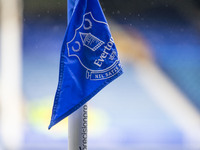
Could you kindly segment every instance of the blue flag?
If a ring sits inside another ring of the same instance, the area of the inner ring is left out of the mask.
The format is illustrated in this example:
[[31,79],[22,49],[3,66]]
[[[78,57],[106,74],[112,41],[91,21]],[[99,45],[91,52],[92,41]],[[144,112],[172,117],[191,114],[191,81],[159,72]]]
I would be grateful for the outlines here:
[[122,74],[122,70],[118,56],[117,50],[113,39],[110,32],[109,27],[106,20],[98,0],[74,0],[74,7],[68,6],[68,16],[69,22],[65,37],[62,45],[60,65],[59,81],[57,90],[54,101],[54,106],[53,106],[51,122],[49,126],[49,129],[54,125],[75,111],[83,105],[102,89],[112,81]]

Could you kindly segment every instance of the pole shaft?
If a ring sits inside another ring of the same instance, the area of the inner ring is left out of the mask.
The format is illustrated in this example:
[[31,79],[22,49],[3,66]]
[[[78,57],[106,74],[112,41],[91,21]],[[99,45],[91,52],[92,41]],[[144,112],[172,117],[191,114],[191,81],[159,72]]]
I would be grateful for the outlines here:
[[88,119],[87,114],[87,105],[85,105],[79,109],[68,117],[68,138],[69,142],[68,149],[71,150],[87,150],[87,123]]
[[[83,106],[75,112],[68,117],[68,150],[87,150],[87,126],[88,122],[87,115],[88,108],[86,103],[84,106]],[[67,0],[68,24],[72,16],[73,11],[75,6],[75,2],[76,4],[77,0]]]

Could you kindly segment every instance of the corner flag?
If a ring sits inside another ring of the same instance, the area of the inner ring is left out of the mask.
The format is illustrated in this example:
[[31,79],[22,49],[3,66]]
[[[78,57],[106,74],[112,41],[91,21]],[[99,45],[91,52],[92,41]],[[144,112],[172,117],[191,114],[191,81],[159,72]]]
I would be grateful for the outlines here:
[[122,70],[118,56],[117,50],[113,39],[110,32],[109,27],[106,20],[98,0],[74,0],[75,7],[68,10],[68,15],[69,13],[73,16],[69,18],[69,22],[68,26],[62,46],[60,64],[59,81],[54,101],[54,106],[53,106],[51,122],[49,126],[49,129],[54,125],[75,111],[83,105],[95,95],[103,88],[107,85],[112,81],[122,74]]

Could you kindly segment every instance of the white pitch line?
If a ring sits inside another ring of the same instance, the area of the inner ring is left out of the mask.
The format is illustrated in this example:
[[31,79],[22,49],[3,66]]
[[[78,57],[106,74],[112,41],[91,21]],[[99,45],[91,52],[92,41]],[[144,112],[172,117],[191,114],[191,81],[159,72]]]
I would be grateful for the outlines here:
[[[190,146],[189,147],[193,146],[197,147],[196,143],[197,144],[200,149],[200,115],[196,108],[191,104],[189,99],[187,99],[184,95],[171,81],[154,63],[150,62],[147,62],[142,64],[142,63],[135,65],[136,71],[140,80],[142,84],[149,92],[154,99],[155,101],[173,120],[182,130],[184,133],[186,145]],[[194,145],[195,142],[196,144]]]

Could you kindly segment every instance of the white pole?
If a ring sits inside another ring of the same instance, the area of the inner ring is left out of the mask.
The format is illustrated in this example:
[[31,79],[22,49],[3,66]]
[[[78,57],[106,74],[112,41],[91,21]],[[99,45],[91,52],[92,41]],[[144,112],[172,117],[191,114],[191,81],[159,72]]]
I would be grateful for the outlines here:
[[21,74],[22,70],[21,66],[22,57],[21,59],[22,53],[22,23],[22,7],[21,9],[22,4],[20,0],[0,0],[1,7],[0,11],[1,17],[0,26],[1,24],[1,32],[0,30],[1,42],[0,46],[1,52],[1,59],[0,57],[1,65],[1,70],[0,103],[0,109],[1,121],[0,123],[1,131],[0,131],[2,143],[5,149],[13,150],[17,150],[21,148],[22,144],[23,136],[22,132],[23,128],[22,115],[22,95]]
[[[87,114],[88,110],[87,111],[88,107],[86,103],[84,106],[83,106],[68,117],[68,150],[87,150],[87,136],[88,118]],[[67,9],[68,15],[68,25],[72,14],[70,13],[72,13],[75,6],[75,1],[77,0],[67,0],[68,10]]]
[[87,150],[87,124],[88,124],[87,110],[88,108],[86,103],[85,105],[72,114],[68,117],[68,150]]

